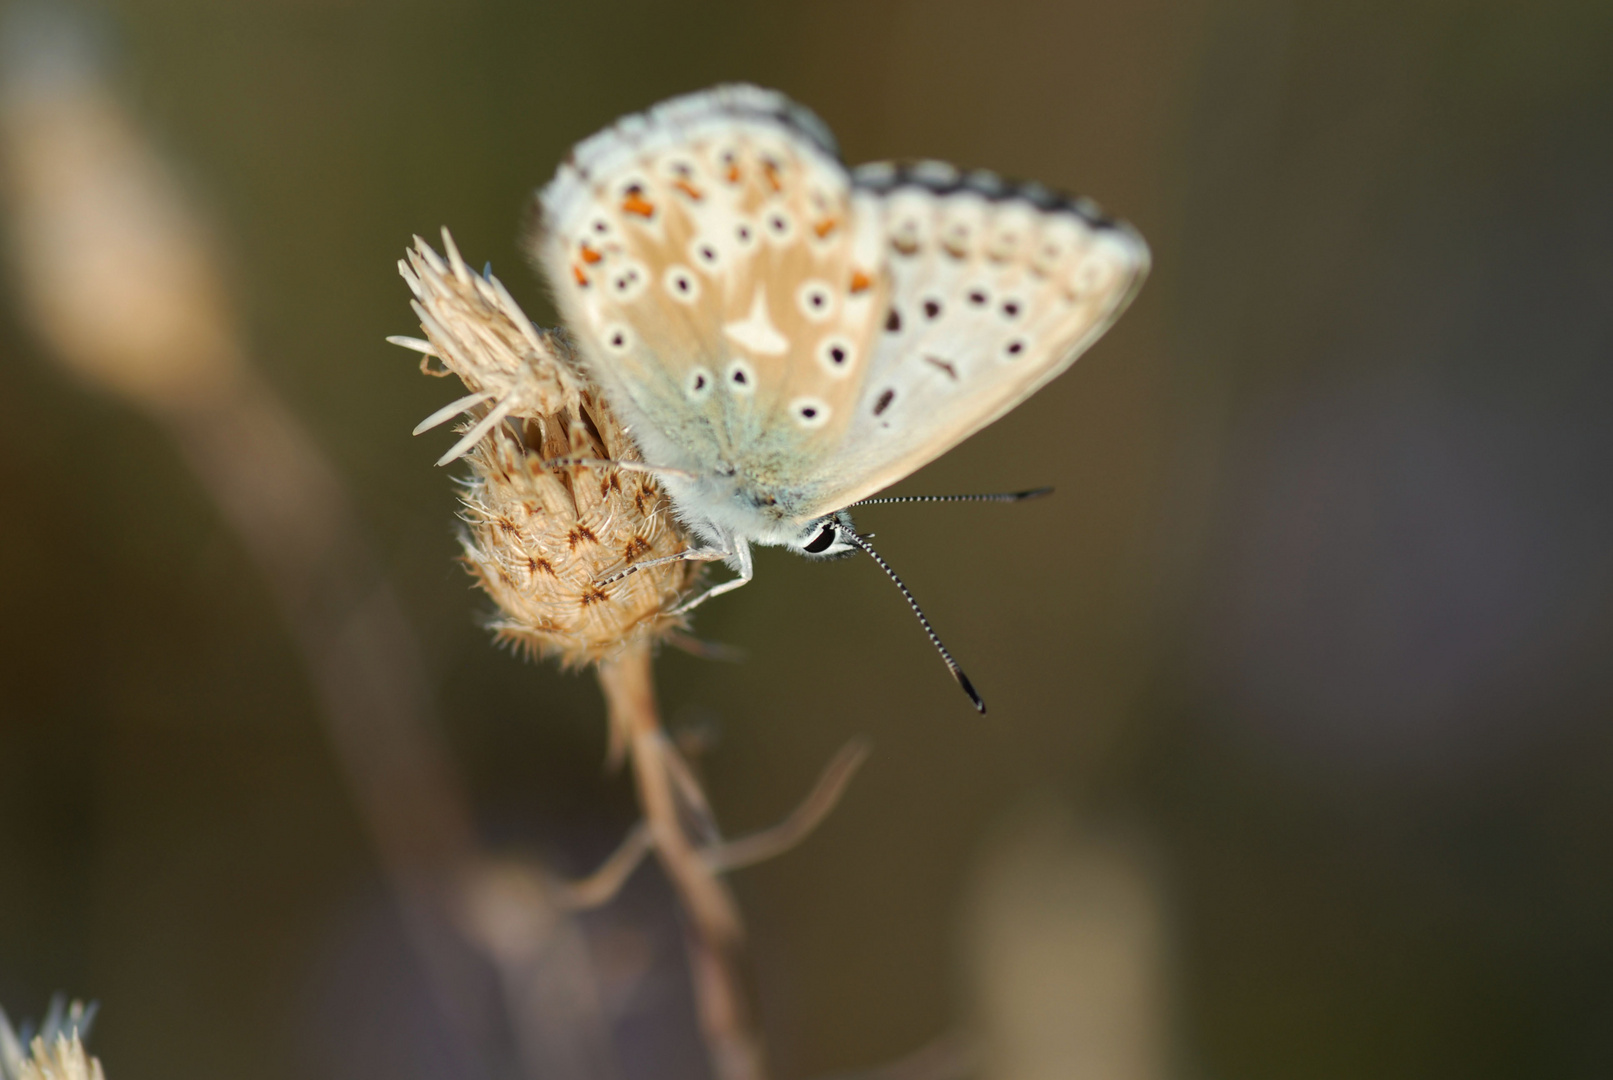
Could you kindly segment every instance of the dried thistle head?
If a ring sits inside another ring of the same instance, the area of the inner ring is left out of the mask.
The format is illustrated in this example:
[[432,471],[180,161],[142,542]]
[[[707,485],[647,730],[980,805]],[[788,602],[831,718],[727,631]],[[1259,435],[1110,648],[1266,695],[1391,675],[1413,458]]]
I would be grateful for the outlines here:
[[[670,502],[649,475],[608,466],[546,466],[544,462],[567,457],[633,462],[640,460],[638,449],[601,394],[585,377],[562,333],[537,331],[496,278],[470,272],[445,230],[445,259],[419,239],[399,268],[415,295],[414,306],[428,339],[391,339],[424,354],[423,371],[457,375],[471,393],[426,420],[417,431],[469,412],[463,437],[441,463],[464,455],[472,470],[463,490],[464,562],[500,610],[490,625],[500,640],[571,666],[609,658],[630,644],[663,638],[686,627],[686,618],[675,611],[699,572],[688,562],[668,562],[603,585],[600,580],[638,564],[685,551],[693,545],[671,512]],[[446,366],[441,373],[427,366],[434,356]]]

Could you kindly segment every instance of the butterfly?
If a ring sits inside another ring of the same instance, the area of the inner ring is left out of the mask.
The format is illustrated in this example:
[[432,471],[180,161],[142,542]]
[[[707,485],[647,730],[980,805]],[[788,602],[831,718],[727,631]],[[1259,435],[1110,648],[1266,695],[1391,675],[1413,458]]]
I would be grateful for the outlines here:
[[[824,122],[779,92],[748,85],[727,85],[675,98],[620,121],[577,145],[538,197],[529,253],[547,279],[585,368],[623,417],[686,527],[701,545],[685,558],[725,561],[737,574],[686,604],[685,610],[753,579],[752,546],[783,546],[808,557],[831,557],[862,549],[895,575],[856,531],[846,510],[910,474],[1007,412],[1074,362],[1122,313],[1148,273],[1149,250],[1137,232],[1086,201],[933,161],[871,164],[848,171]],[[919,612],[932,640],[982,712],[979,698]]]

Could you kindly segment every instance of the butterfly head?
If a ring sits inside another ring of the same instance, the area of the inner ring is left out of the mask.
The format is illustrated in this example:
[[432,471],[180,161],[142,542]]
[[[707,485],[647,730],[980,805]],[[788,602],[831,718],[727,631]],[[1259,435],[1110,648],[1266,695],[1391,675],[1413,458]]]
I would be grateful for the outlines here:
[[850,516],[846,511],[841,510],[808,522],[797,536],[787,542],[787,546],[805,557],[816,559],[841,558],[850,554],[858,548],[847,536],[856,535]]

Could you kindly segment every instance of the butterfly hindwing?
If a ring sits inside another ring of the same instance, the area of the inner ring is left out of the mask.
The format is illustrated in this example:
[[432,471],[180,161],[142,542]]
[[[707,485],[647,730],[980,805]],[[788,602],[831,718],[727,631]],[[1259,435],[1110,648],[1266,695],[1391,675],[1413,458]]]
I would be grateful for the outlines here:
[[877,216],[886,247],[884,265],[891,282],[890,302],[849,429],[823,474],[837,481],[821,492],[820,511],[839,508],[895,483],[1002,415],[1068,367],[1121,314],[1148,272],[1148,248],[1130,227],[1107,218],[1089,203],[1068,201],[1037,186],[1013,186],[988,173],[962,174],[942,163],[926,162],[910,166],[874,165],[857,170],[855,202],[866,213]]

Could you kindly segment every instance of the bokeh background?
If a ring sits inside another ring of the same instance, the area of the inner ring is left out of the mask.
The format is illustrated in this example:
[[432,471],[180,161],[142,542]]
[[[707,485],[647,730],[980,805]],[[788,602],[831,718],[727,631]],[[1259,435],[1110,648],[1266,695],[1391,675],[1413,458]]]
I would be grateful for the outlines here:
[[[455,562],[453,473],[431,467],[451,436],[408,432],[453,393],[382,338],[418,331],[393,265],[411,238],[449,225],[471,263],[487,261],[541,323],[553,315],[516,242],[527,199],[576,139],[668,95],[738,78],[783,88],[830,122],[849,160],[933,156],[1083,192],[1137,225],[1155,249],[1155,274],[1123,322],[1065,377],[897,490],[946,492],[1056,485],[1057,497],[1019,507],[885,507],[862,515],[993,707],[976,718],[875,566],[762,554],[755,584],[701,611],[700,634],[747,650],[739,665],[668,654],[657,664],[666,712],[713,742],[702,763],[715,807],[733,832],[782,816],[839,744],[865,734],[875,754],[831,819],[799,850],[738,876],[769,1047],[780,1077],[809,1077],[888,1062],[959,1028],[1030,1050],[992,1075],[1151,1077],[1593,1077],[1613,1074],[1613,422],[1613,5],[1574,2],[823,2],[808,4],[125,0],[88,13],[114,88],[180,180],[215,241],[249,359],[329,459],[418,638],[437,726],[483,844],[582,873],[607,853],[635,816],[629,783],[605,772],[602,704],[593,681],[496,651],[476,621],[486,606]],[[59,366],[18,299],[15,261],[0,325],[0,1004],[27,1016],[59,988],[103,1003],[92,1043],[113,1076],[417,1078],[519,1075],[452,1040],[405,935],[301,662],[265,580],[159,421]],[[648,868],[614,906],[582,922],[621,1078],[704,1075],[670,893]]]

